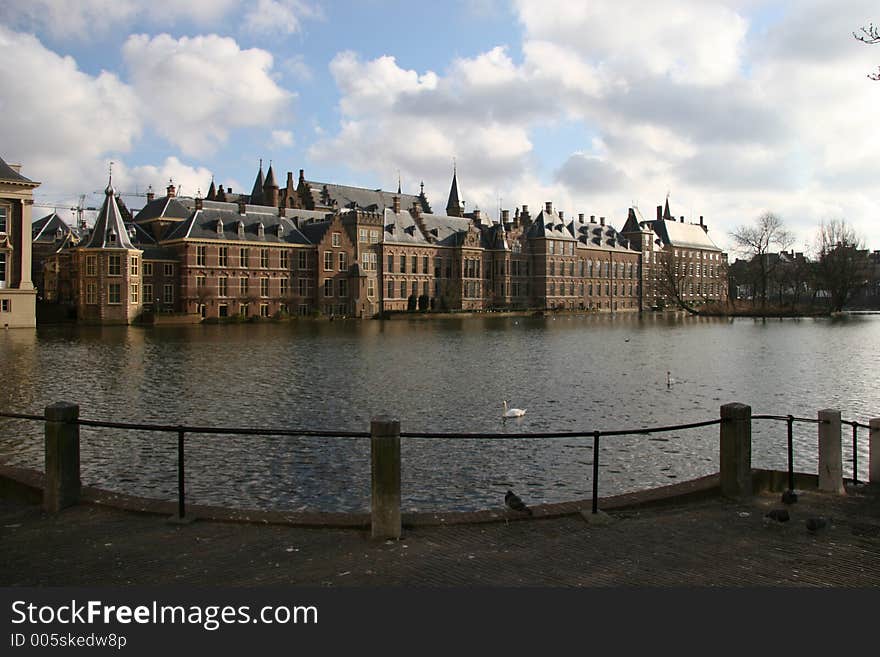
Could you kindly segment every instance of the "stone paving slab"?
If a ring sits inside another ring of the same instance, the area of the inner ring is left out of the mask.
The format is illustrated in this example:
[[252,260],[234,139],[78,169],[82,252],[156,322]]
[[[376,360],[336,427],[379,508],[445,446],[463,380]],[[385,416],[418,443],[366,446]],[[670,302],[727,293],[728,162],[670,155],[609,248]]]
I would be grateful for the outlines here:
[[[591,587],[602,586],[765,586],[880,587],[880,491],[875,487],[850,487],[848,496],[834,496],[813,491],[801,492],[799,503],[787,507],[792,518],[784,524],[764,518],[768,510],[782,507],[778,493],[759,494],[747,501],[732,501],[717,497],[664,506],[609,511],[606,522],[588,522],[578,513],[551,518],[513,519],[498,522],[408,527],[400,541],[373,541],[363,528],[316,528],[200,520],[188,525],[169,524],[166,517],[84,503],[50,517],[36,505],[0,500],[0,586],[190,585],[413,586],[427,587],[516,586]],[[832,519],[828,526],[814,533],[805,528],[805,519],[819,516]]]

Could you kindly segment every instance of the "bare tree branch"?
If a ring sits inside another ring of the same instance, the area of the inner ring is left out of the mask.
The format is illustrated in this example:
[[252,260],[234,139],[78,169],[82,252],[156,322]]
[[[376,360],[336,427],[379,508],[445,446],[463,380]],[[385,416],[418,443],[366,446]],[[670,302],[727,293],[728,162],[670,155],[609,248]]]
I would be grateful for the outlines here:
[[[880,43],[880,29],[871,23],[868,27],[861,27],[860,30],[861,34],[854,32],[853,33],[854,38],[866,44],[875,44]],[[867,74],[868,78],[876,81],[880,81],[880,67],[878,67],[878,73],[874,74]]]

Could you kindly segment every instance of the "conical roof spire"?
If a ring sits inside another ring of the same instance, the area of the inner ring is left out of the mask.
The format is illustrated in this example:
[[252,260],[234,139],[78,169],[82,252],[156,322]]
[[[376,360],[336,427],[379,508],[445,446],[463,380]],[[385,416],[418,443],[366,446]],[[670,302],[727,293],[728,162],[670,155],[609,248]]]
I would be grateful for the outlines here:
[[117,200],[111,177],[105,190],[105,199],[96,219],[95,225],[89,236],[87,243],[82,245],[86,248],[96,248],[135,249],[129,238]]
[[446,211],[448,216],[462,216],[462,206],[459,195],[457,180],[457,168],[454,160],[453,178],[447,204]]
[[663,219],[669,219],[674,220],[671,214],[669,206],[669,196],[667,193],[665,204],[663,215]]
[[216,191],[215,184],[213,176],[209,187],[208,192],[205,198],[207,200],[212,201],[216,200]]
[[255,180],[253,188],[251,193],[249,202],[253,205],[263,205],[263,190],[265,183],[262,167],[262,159],[260,159],[259,171]]
[[266,188],[275,187],[279,187],[276,183],[272,165],[271,160],[268,170],[263,187]]

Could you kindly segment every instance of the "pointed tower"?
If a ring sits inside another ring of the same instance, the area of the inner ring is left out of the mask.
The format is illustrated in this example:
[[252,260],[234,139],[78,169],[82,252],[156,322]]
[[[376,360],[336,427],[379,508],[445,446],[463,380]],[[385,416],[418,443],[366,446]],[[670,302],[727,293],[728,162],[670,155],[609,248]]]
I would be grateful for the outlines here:
[[262,159],[260,159],[259,171],[254,183],[254,185],[250,196],[249,203],[253,205],[264,205],[264,189],[265,181],[262,166]]
[[91,233],[76,250],[79,292],[77,296],[78,318],[85,323],[110,324],[129,324],[141,314],[143,309],[141,269],[143,251],[132,244],[129,234],[124,221],[111,180],[105,191],[105,198]]
[[457,173],[456,166],[454,163],[453,177],[446,209],[447,216],[461,217],[463,214],[463,206],[460,200],[457,181]]
[[270,164],[263,187],[263,204],[272,207],[278,207],[279,203],[279,187],[276,182],[271,161]]
[[216,190],[213,175],[212,178],[211,183],[206,196],[204,200],[214,201],[216,200],[217,194]]

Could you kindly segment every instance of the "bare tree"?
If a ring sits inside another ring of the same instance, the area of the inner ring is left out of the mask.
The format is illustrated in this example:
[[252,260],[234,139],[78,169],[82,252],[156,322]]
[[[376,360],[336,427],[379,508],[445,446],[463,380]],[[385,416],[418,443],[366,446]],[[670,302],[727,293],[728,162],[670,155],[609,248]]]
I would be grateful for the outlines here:
[[674,251],[667,250],[657,254],[655,262],[656,272],[656,284],[661,296],[675,302],[678,307],[692,314],[698,314],[692,303],[685,298],[688,293],[692,291],[692,287],[694,283],[693,278],[689,276],[688,269],[686,262],[674,256]]
[[[871,23],[868,27],[860,27],[860,33],[854,32],[853,33],[854,38],[867,44],[875,44],[880,43],[880,28],[878,28]],[[868,74],[868,78],[876,81],[880,81],[880,67],[878,67],[878,73],[874,74]]]
[[771,257],[771,249],[784,250],[793,244],[795,238],[785,229],[781,218],[771,212],[766,212],[758,217],[754,225],[737,227],[731,234],[736,249],[744,255],[750,257],[755,266],[758,292],[762,306],[766,304],[769,278],[779,260]]
[[839,312],[850,299],[856,291],[866,284],[868,276],[868,260],[864,251],[861,251],[862,244],[854,229],[847,224],[845,220],[840,219],[823,222],[820,226],[816,244],[818,257],[817,270],[819,286],[829,294],[832,311]]

